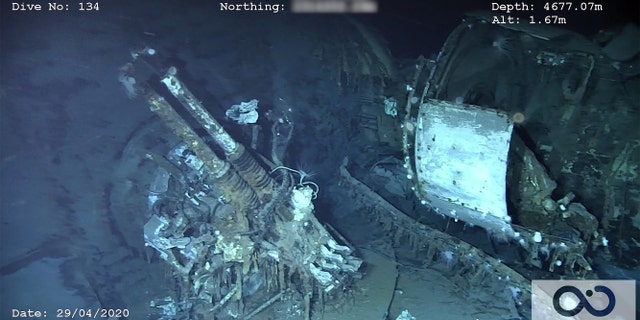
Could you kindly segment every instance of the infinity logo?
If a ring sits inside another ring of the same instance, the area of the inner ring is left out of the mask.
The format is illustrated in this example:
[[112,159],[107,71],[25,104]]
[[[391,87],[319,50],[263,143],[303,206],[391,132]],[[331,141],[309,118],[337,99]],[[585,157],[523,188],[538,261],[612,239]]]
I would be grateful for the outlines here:
[[[560,314],[566,317],[571,317],[581,312],[584,307],[587,311],[594,316],[599,317],[603,317],[609,315],[614,309],[616,302],[615,295],[607,286],[598,285],[593,288],[597,292],[602,292],[606,294],[609,300],[609,303],[606,308],[602,310],[598,310],[593,307],[579,289],[573,286],[563,286],[556,291],[553,297],[553,301],[554,309]],[[568,310],[564,309],[560,304],[560,297],[566,293],[573,293],[580,301],[575,308]],[[593,290],[586,290],[586,296],[590,298],[593,294]]]

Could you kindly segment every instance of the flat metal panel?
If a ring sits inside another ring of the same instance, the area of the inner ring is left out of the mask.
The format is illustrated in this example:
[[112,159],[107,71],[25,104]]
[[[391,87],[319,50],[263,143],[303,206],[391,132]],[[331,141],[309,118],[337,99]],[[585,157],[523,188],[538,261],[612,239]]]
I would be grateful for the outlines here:
[[513,124],[507,115],[496,110],[435,100],[429,100],[420,106],[416,124],[415,149],[416,169],[419,195],[440,213],[495,231],[511,233],[510,218],[507,214],[506,203],[506,177],[507,159]]

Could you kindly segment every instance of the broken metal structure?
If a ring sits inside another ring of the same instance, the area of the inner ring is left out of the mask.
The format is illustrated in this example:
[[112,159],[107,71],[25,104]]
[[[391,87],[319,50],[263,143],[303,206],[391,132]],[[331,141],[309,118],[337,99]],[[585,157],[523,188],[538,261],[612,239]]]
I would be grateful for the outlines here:
[[[402,127],[403,133],[404,166],[408,171],[407,176],[413,183],[413,190],[423,205],[445,216],[487,229],[495,237],[520,244],[525,253],[523,263],[534,267],[580,277],[593,276],[591,263],[584,256],[600,251],[608,256],[609,238],[614,238],[610,219],[631,219],[639,204],[622,195],[631,188],[637,192],[639,182],[620,172],[630,167],[629,160],[639,155],[636,147],[633,155],[627,152],[631,144],[621,142],[635,138],[611,132],[607,127],[624,120],[613,112],[602,109],[601,101],[610,98],[632,111],[634,107],[625,99],[624,82],[630,78],[614,79],[621,64],[602,55],[601,48],[572,32],[541,26],[497,26],[489,24],[491,15],[475,11],[452,32],[435,60],[418,59],[412,83],[408,84]],[[596,136],[568,138],[569,133],[594,127],[587,122],[597,121],[603,127]],[[603,203],[586,196],[590,188],[609,190]],[[605,151],[617,156],[615,162],[603,161]],[[547,134],[556,125],[562,133],[555,137]],[[555,178],[566,182],[559,191]],[[597,210],[593,215],[587,207]],[[512,207],[507,215],[507,203]]]
[[[396,95],[387,98],[380,93],[393,82],[401,82],[395,63],[373,33],[351,18],[345,22],[360,36],[359,50],[349,50],[332,40],[314,52],[342,92],[370,90],[356,122],[365,143],[404,154],[400,160],[390,155],[372,165],[363,161],[371,150],[354,154],[342,164],[336,184],[341,195],[349,199],[352,212],[388,236],[391,260],[418,269],[437,269],[471,297],[475,289],[497,293],[512,314],[528,317],[531,297],[528,279],[556,274],[575,277],[593,277],[591,253],[608,250],[608,242],[617,222],[630,220],[639,207],[620,193],[621,188],[639,189],[633,160],[640,144],[628,142],[610,145],[595,139],[572,145],[564,138],[555,140],[543,134],[551,124],[568,128],[558,135],[567,135],[598,112],[596,94],[588,94],[588,87],[613,85],[602,79],[614,68],[594,47],[575,34],[554,29],[493,26],[482,13],[472,13],[450,35],[436,59],[419,58]],[[173,294],[152,301],[152,307],[162,310],[162,319],[209,319],[211,315],[248,319],[287,300],[286,313],[293,318],[313,318],[324,311],[325,304],[342,304],[341,298],[354,294],[353,287],[362,276],[358,247],[349,243],[334,228],[321,223],[314,215],[314,202],[320,187],[304,172],[283,165],[294,124],[288,114],[271,115],[270,152],[258,152],[255,146],[257,126],[252,126],[252,144],[242,144],[232,137],[182,82],[175,67],[155,66],[155,50],[146,48],[133,54],[135,61],[122,67],[120,80],[131,97],[142,97],[178,138],[158,144],[151,129],[133,142],[143,150],[128,151],[157,165],[146,177],[150,182],[144,225],[144,241],[170,265],[176,289]],[[500,257],[441,230],[433,220],[438,216],[446,217],[446,232],[450,223],[483,228],[495,239],[509,243],[519,260],[507,265]],[[257,99],[227,109],[227,116],[244,126],[258,121]],[[603,206],[594,203],[581,188],[587,183],[601,182],[607,196]],[[185,117],[186,112],[200,125],[196,130]],[[584,127],[583,131],[607,132],[607,128]],[[570,45],[556,39],[574,39]],[[572,183],[578,175],[584,184]],[[385,181],[373,188],[371,181]],[[183,106],[176,109],[170,101]]]

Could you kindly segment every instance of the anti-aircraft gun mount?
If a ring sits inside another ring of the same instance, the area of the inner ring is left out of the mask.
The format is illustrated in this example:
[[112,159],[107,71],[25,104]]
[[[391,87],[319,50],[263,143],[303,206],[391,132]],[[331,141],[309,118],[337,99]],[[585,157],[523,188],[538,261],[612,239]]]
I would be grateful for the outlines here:
[[[312,306],[310,300],[330,301],[347,294],[352,283],[361,276],[359,270],[362,262],[340,235],[330,234],[314,215],[313,201],[319,191],[317,185],[294,170],[255,156],[228,134],[181,81],[176,67],[155,68],[156,51],[147,48],[133,53],[134,61],[121,68],[120,80],[131,95],[145,100],[151,109],[175,135],[175,139],[159,144],[152,131],[140,130],[129,150],[132,161],[151,161],[156,167],[149,174],[150,181],[144,227],[145,245],[154,249],[169,266],[176,291],[151,302],[151,306],[158,309],[163,319],[209,319],[216,315],[250,318],[279,301],[294,301],[290,315],[295,318],[309,318]],[[176,100],[203,128],[204,134],[198,134],[169,101]],[[273,148],[276,155],[287,143],[288,135],[274,135]],[[280,122],[276,125],[292,127],[292,123]],[[274,125],[275,132],[283,129]],[[171,95],[166,97],[157,92]]]

